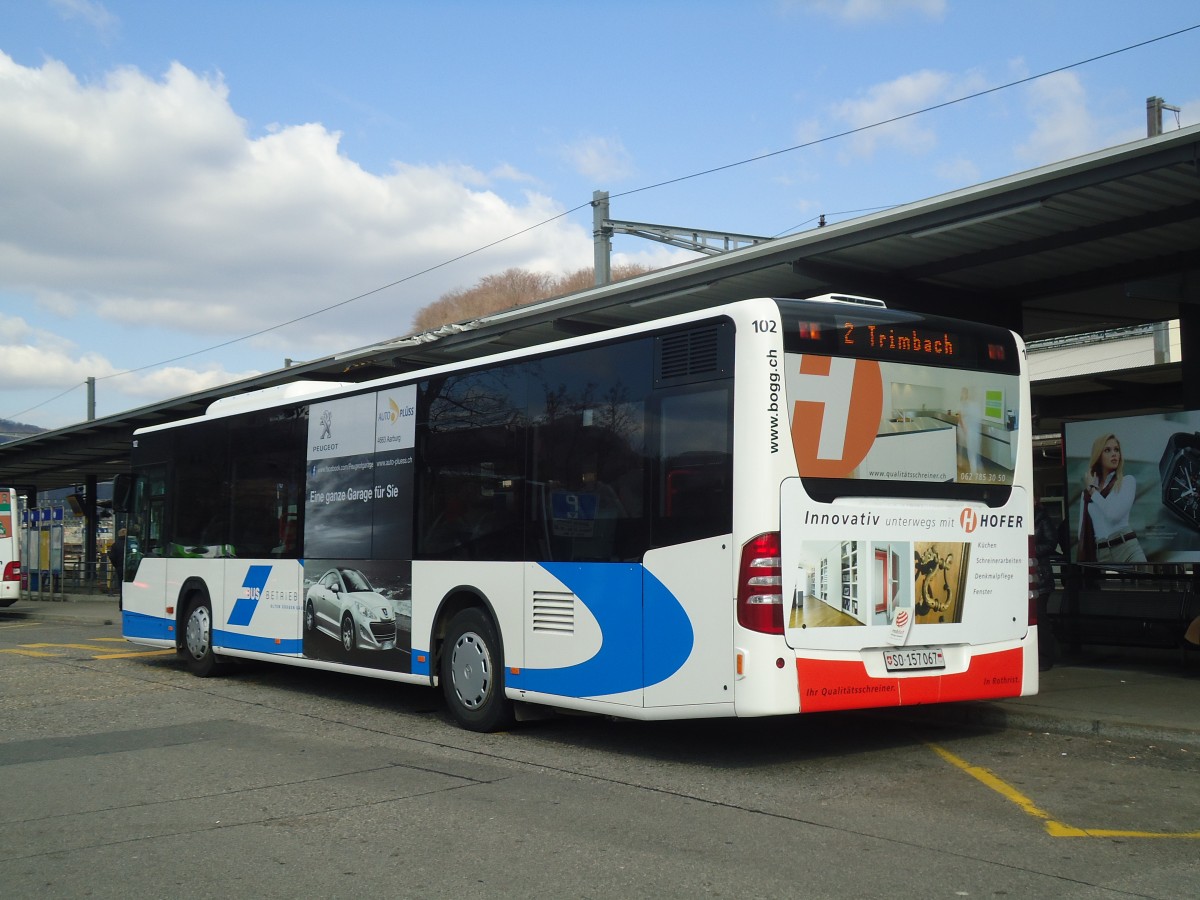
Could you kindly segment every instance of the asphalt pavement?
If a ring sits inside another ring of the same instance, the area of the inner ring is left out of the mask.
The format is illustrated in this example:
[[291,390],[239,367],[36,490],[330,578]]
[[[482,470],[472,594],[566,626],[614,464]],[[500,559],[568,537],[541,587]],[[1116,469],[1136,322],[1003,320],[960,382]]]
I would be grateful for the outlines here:
[[[1160,649],[1086,646],[1073,653],[1065,654],[1059,663],[1041,675],[1038,695],[1008,700],[931,705],[920,710],[923,716],[953,723],[1055,733],[1077,734],[1114,740],[1130,740],[1168,746],[1175,744],[1200,746],[1200,648],[1165,650]],[[0,608],[0,620],[20,620],[87,625],[120,625],[120,614],[115,597],[100,595],[68,595],[66,599],[22,599],[9,608]]]

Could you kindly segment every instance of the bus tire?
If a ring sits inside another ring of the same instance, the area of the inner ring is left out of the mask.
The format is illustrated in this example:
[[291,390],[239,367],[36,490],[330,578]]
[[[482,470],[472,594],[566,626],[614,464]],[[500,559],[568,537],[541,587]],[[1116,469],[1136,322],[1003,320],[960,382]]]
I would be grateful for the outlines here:
[[206,677],[218,674],[226,668],[212,650],[213,617],[211,605],[207,597],[199,596],[190,603],[184,621],[184,634],[180,650],[191,673],[199,677]]
[[441,649],[440,668],[440,682],[449,711],[460,726],[472,731],[491,732],[509,727],[514,720],[514,704],[505,696],[502,651],[495,627],[490,618],[481,609],[469,608],[458,612],[451,620]]

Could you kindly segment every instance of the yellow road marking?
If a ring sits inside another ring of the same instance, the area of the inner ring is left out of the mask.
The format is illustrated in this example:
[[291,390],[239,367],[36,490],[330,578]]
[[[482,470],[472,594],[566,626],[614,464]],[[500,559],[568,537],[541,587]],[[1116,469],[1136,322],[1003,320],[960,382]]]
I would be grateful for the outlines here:
[[107,653],[94,656],[92,658],[98,660],[134,658],[142,657],[175,655],[177,651],[173,649],[164,649],[160,650],[134,651],[119,653]]
[[[22,655],[37,657],[50,657],[58,654],[39,651],[46,649],[72,649],[90,652],[94,654],[91,658],[96,660],[134,658],[142,657],[174,655],[176,651],[171,649],[120,652],[118,653],[108,652],[110,648],[78,643],[35,643],[20,645],[21,649],[1,651]],[[105,640],[126,643],[123,638],[99,638]]]
[[99,652],[108,648],[98,647],[89,644],[75,643],[33,643],[31,644],[22,644],[21,647],[31,649],[57,648],[72,649],[94,652]]
[[1036,805],[1032,800],[985,768],[973,765],[937,745],[927,744],[942,759],[973,777],[1019,807],[1027,814],[1042,821],[1048,834],[1055,837],[1132,838],[1155,838],[1200,839],[1200,831],[1186,832],[1151,832],[1147,831],[1081,828],[1053,819],[1050,814]]

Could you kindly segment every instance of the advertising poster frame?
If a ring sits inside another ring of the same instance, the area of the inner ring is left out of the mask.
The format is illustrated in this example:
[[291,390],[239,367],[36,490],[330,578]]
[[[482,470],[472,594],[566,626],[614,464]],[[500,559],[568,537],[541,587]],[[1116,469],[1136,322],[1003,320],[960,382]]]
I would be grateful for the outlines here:
[[[1064,423],[1065,506],[1070,536],[1069,546],[1063,548],[1071,562],[1121,568],[1142,565],[1200,563],[1200,409]],[[1119,453],[1118,469],[1112,469],[1114,443]],[[1107,448],[1109,462],[1098,459]]]

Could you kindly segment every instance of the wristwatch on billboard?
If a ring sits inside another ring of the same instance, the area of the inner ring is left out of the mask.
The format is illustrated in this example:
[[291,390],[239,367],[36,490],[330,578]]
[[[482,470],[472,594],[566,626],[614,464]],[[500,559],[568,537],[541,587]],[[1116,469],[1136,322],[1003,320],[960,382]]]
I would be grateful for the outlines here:
[[1178,432],[1171,436],[1166,445],[1160,464],[1162,503],[1177,516],[1193,529],[1200,530],[1200,433]]

